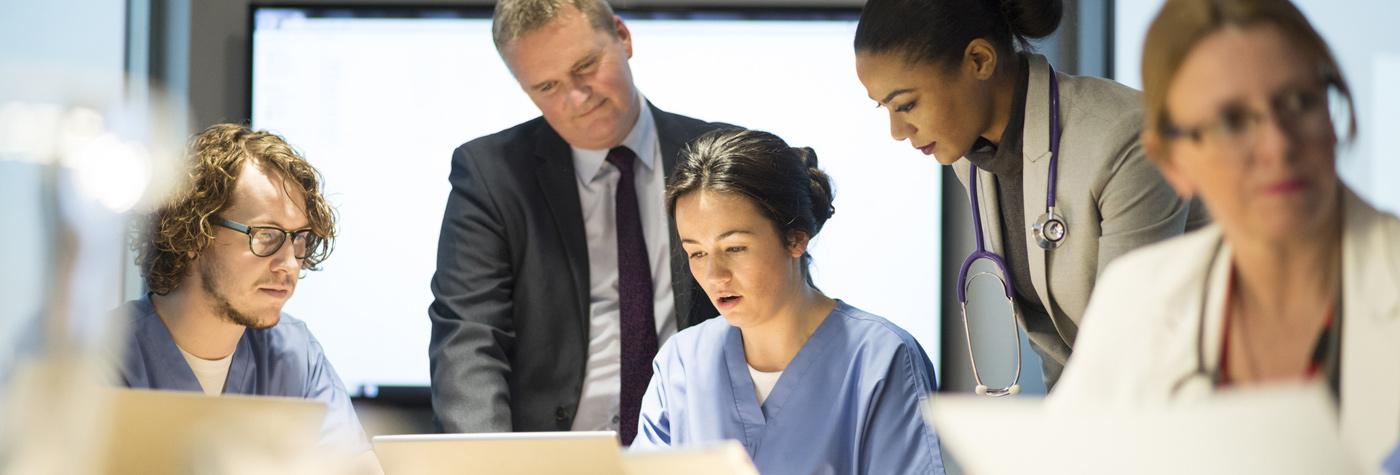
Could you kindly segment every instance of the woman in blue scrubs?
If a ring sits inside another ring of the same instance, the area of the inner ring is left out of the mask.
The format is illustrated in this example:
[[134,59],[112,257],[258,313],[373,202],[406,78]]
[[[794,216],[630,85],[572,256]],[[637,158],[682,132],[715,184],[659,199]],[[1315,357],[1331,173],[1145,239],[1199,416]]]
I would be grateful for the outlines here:
[[813,283],[808,272],[808,244],[834,212],[830,183],[810,149],[794,149],[772,133],[723,129],[704,135],[688,145],[667,187],[667,201],[693,273],[723,318],[712,319],[676,334],[657,352],[653,378],[642,403],[636,448],[695,445],[727,439],[741,441],[761,473],[943,473],[937,435],[920,418],[920,406],[935,388],[935,375],[927,355],[913,337],[890,322],[823,294]]

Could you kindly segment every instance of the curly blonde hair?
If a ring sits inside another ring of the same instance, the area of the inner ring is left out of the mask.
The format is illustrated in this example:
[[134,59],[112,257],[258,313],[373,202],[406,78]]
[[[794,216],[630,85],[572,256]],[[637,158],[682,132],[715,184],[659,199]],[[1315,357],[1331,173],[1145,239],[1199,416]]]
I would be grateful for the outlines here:
[[137,255],[136,260],[148,289],[159,295],[165,295],[179,287],[187,274],[190,263],[208,247],[214,236],[210,218],[226,208],[232,197],[241,167],[250,160],[267,174],[282,177],[299,187],[305,198],[305,208],[312,232],[320,238],[302,262],[303,269],[316,271],[331,252],[335,235],[335,213],[322,194],[320,173],[280,136],[264,131],[255,131],[238,124],[219,124],[209,127],[191,139],[187,150],[186,179],[166,201],[139,224],[131,244]]

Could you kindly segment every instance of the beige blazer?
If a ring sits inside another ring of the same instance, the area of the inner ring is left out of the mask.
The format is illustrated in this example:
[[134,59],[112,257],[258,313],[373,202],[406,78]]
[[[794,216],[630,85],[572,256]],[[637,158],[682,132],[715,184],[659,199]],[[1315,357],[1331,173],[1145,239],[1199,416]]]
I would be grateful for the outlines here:
[[[1056,190],[1057,210],[1067,222],[1068,234],[1059,248],[1048,251],[1039,248],[1029,228],[1045,211],[1047,187],[1050,172],[1049,67],[1043,55],[1030,55],[1023,135],[1023,205],[1029,267],[1036,294],[1052,316],[1058,335],[1030,335],[1032,342],[1045,351],[1047,338],[1057,338],[1071,348],[1098,275],[1112,259],[1140,246],[1182,234],[1188,228],[1189,201],[1179,198],[1148,159],[1139,143],[1143,107],[1139,92],[1110,80],[1057,74],[1059,84],[1061,137]],[[994,175],[979,170],[979,197],[984,243],[988,250],[1005,255]],[[965,158],[952,164],[958,177],[966,189],[970,164]],[[1069,355],[1050,354],[1062,365]],[[1194,226],[1204,217],[1199,214],[1191,217]]]
[[[1125,255],[1106,270],[1090,305],[1074,356],[1048,400],[1052,407],[1093,407],[1156,405],[1207,398],[1213,389],[1204,376],[1182,385],[1198,367],[1198,350],[1204,357],[1203,367],[1209,372],[1218,366],[1231,253],[1218,226],[1210,226],[1196,232]],[[1400,437],[1400,218],[1378,211],[1346,189],[1344,196],[1340,410],[1340,427],[1345,442],[1363,472],[1375,471]]]

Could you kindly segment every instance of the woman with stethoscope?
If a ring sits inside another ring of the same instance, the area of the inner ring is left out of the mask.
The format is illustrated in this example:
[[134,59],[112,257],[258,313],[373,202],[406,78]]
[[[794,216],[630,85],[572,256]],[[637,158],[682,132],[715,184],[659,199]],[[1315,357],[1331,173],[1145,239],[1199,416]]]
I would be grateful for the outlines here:
[[1400,437],[1400,219],[1373,208],[1339,181],[1335,163],[1339,135],[1334,118],[1348,118],[1343,135],[1355,133],[1349,89],[1327,45],[1296,7],[1285,0],[1170,0],[1157,15],[1146,38],[1142,64],[1147,115],[1143,141],[1151,158],[1182,196],[1199,196],[1219,224],[1125,256],[1106,269],[1089,307],[1074,357],[1049,402],[1052,407],[1104,408],[1182,403],[1206,398],[1219,389],[1308,380],[1330,389],[1337,399],[1340,431],[1361,472],[1374,472]]
[[[1070,355],[1082,315],[1100,270],[1113,258],[1132,249],[1180,234],[1202,217],[1192,216],[1190,202],[1177,196],[1143,154],[1138,142],[1142,108],[1138,92],[1109,80],[1056,74],[1041,55],[1023,53],[1027,38],[1041,38],[1055,32],[1062,14],[1061,0],[871,0],[866,3],[855,36],[856,70],[870,97],[889,111],[891,135],[954,169],[969,192],[977,249],[963,265],[957,289],[966,329],[968,280],[990,274],[999,280],[1017,318],[1042,360],[1046,386],[1053,386]],[[988,388],[972,364],[979,394],[1005,395],[1019,392],[1019,344],[1015,379],[1008,387]],[[974,260],[992,261],[1000,274],[967,273]]]

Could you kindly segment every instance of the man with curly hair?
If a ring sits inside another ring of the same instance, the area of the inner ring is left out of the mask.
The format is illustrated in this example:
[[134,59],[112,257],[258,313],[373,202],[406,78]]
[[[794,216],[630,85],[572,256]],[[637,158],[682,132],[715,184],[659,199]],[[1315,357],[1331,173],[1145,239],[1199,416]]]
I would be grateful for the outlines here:
[[345,388],[305,323],[281,312],[304,270],[315,270],[330,252],[335,232],[333,211],[322,196],[319,173],[279,136],[233,124],[219,124],[205,130],[191,140],[184,174],[187,181],[142,223],[132,242],[149,294],[116,310],[129,318],[130,336],[122,368],[122,383],[133,388],[202,392],[209,395],[234,394],[277,396],[314,399],[329,405],[322,441],[355,451],[370,450]]

